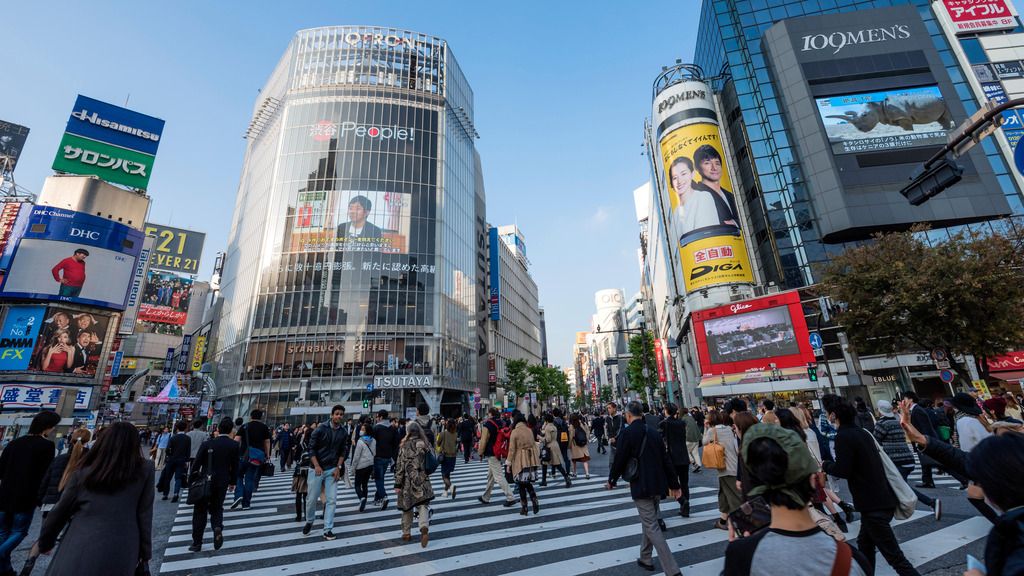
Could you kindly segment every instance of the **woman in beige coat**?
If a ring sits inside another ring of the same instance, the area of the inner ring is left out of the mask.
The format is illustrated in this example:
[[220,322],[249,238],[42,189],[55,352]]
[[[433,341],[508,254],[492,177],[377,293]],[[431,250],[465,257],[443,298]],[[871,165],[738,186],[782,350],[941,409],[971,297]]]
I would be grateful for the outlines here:
[[537,446],[532,431],[526,423],[525,417],[517,411],[514,417],[514,428],[510,435],[508,456],[506,462],[519,489],[521,508],[521,515],[527,516],[527,497],[532,502],[534,515],[539,513],[539,501],[533,483],[536,479],[536,473],[540,463]]
[[555,469],[560,472],[565,480],[565,487],[570,488],[571,484],[566,467],[563,462],[561,451],[558,441],[558,430],[554,423],[554,417],[549,411],[544,414],[544,423],[541,429],[541,450],[542,480],[540,486],[547,486],[547,469],[549,465],[552,469],[552,474],[553,478]]
[[[570,456],[573,465],[572,470],[572,476],[577,477],[577,464],[582,462],[584,469],[586,479],[590,480],[589,467],[589,462],[590,458],[589,449],[590,428],[586,423],[582,422],[579,414],[573,414],[570,416],[569,437]],[[581,438],[584,442],[584,446],[579,446],[576,440],[579,433],[582,434]]]

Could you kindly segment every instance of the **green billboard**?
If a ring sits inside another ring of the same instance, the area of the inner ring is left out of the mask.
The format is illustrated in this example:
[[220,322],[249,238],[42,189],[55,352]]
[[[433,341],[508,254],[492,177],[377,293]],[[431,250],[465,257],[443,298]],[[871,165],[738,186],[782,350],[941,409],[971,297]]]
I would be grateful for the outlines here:
[[67,133],[65,133],[62,139],[52,167],[55,171],[84,175],[94,175],[108,182],[115,183],[143,190],[147,188],[154,160],[154,156],[123,148]]

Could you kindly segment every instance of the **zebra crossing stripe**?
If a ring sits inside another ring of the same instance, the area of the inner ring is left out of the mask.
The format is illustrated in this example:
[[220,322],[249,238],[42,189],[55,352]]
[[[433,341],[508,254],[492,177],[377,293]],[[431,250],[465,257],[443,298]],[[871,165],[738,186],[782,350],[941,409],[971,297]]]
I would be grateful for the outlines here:
[[[901,548],[908,559],[916,566],[920,566],[943,555],[968,545],[977,540],[985,537],[992,528],[992,524],[983,517],[971,517],[971,518],[900,544]],[[880,556],[876,560],[876,576],[888,576],[897,574]]]

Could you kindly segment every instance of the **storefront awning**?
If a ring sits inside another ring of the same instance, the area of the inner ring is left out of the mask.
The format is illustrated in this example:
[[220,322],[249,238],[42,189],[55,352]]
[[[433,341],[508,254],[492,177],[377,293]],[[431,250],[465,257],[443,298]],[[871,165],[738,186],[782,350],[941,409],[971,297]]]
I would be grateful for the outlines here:
[[732,385],[702,386],[697,389],[704,398],[747,395],[759,393],[782,392],[804,390],[812,391],[823,390],[828,390],[828,383],[821,380],[812,383],[808,378],[787,380],[759,382]]
[[1024,371],[1010,371],[1006,372],[990,372],[991,377],[999,380],[1011,382],[1019,382],[1024,379]]

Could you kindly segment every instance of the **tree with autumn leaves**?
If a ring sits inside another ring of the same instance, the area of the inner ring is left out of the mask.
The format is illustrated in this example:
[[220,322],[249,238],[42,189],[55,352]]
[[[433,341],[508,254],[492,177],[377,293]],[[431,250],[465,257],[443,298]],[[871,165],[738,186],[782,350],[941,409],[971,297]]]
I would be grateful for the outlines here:
[[[967,367],[956,359],[957,355],[974,355],[983,374],[984,359],[1024,345],[1024,247],[1019,233],[987,233],[964,231],[937,241],[923,226],[910,231],[875,235],[872,242],[846,250],[825,265],[821,283],[822,294],[828,295],[837,305],[835,316],[860,354],[897,353],[907,350],[947,350],[952,368],[965,385],[971,381]],[[1009,221],[1003,230],[1015,230]]]

